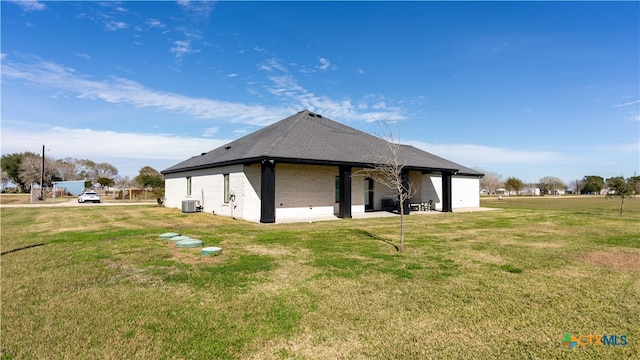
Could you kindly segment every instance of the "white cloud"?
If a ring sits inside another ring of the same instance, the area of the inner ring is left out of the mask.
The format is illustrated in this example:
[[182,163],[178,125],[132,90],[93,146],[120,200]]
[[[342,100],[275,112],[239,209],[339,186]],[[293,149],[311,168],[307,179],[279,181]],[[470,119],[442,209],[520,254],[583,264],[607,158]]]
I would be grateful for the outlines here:
[[145,24],[151,28],[164,28],[165,26],[162,22],[156,19],[147,19],[145,22]]
[[18,5],[25,11],[29,12],[38,11],[46,9],[46,5],[41,2],[33,0],[18,0],[16,1],[9,1],[11,2]]
[[186,55],[200,52],[200,50],[195,50],[191,48],[191,41],[189,40],[179,40],[174,42],[174,46],[170,49],[171,52],[175,54],[177,60],[182,60]]
[[182,0],[178,0],[177,2],[186,13],[190,16],[194,18],[198,18],[207,19],[212,11],[214,11],[215,1],[204,1],[200,0],[196,1]]
[[635,143],[625,144],[619,144],[599,147],[603,153],[610,155],[612,153],[616,154],[633,153],[640,155],[640,141]]
[[633,101],[625,103],[615,104],[614,107],[623,107],[630,106],[638,104],[640,104],[640,100],[637,100]]
[[319,69],[325,71],[323,70],[327,70],[330,66],[330,61],[324,58],[320,58],[319,60],[321,65],[318,66]]
[[249,133],[249,129],[247,128],[238,128],[233,131],[234,135],[241,136],[243,136]]
[[259,67],[261,70],[270,71],[268,72],[276,71],[280,71],[286,73],[290,72],[289,71],[279,58],[269,58],[264,61]]
[[505,164],[546,164],[561,163],[567,160],[566,156],[560,153],[549,151],[531,151],[510,149],[480,145],[470,144],[434,144],[417,141],[409,141],[404,143],[415,147],[439,156],[467,166],[487,166]]
[[112,20],[105,23],[105,29],[108,31],[115,31],[127,28],[127,24],[125,22]]
[[406,118],[399,108],[391,107],[387,106],[382,102],[377,103],[372,112],[360,112],[366,108],[360,100],[355,106],[351,99],[333,99],[323,96],[318,96],[299,85],[291,75],[268,76],[268,78],[272,83],[267,89],[271,94],[277,97],[283,97],[300,105],[304,108],[321,114],[332,119],[338,119],[341,121],[357,121],[372,122],[382,119],[389,121],[400,121]]
[[75,53],[76,56],[86,60],[90,60],[91,59],[90,55],[83,53]]
[[208,137],[210,137],[214,135],[219,131],[219,127],[210,127],[212,128],[208,128],[204,130],[203,136]]
[[[45,145],[46,155],[58,159],[67,157],[105,161],[110,163],[117,167],[122,175],[135,176],[135,170],[149,164],[156,164],[158,170],[162,170],[167,167],[189,158],[211,150],[228,143],[229,139],[208,139],[176,136],[165,134],[142,134],[84,129],[74,129],[59,127],[47,128],[41,125],[33,125],[5,126],[7,122],[3,121],[2,136],[2,149],[3,153],[23,152],[32,149],[36,151]],[[126,164],[132,169],[126,174],[119,164]]]
[[31,63],[17,63],[9,61],[4,56],[1,71],[2,77],[17,79],[43,87],[49,88],[59,92],[71,93],[79,98],[90,99],[99,99],[109,103],[120,104],[128,104],[138,108],[185,114],[196,118],[211,119],[256,125],[266,125],[290,115],[300,109],[296,107],[287,107],[269,108],[257,105],[248,105],[202,98],[193,98],[169,92],[158,91],[146,88],[141,84],[127,79],[115,77],[107,80],[96,81],[87,76],[77,73],[74,69],[38,59]]
[[[354,101],[348,98],[334,99],[317,95],[298,84],[290,74],[282,75],[271,75],[266,78],[272,83],[265,88],[283,105],[275,107],[237,103],[204,98],[196,98],[170,92],[150,89],[137,82],[121,77],[114,77],[98,80],[70,68],[34,57],[28,62],[14,62],[3,56],[0,73],[2,77],[20,80],[42,88],[49,88],[60,97],[74,96],[81,99],[101,100],[108,103],[130,105],[136,108],[175,113],[202,119],[209,119],[253,125],[266,125],[286,117],[303,109],[308,109],[339,121],[355,121],[372,122],[382,119],[389,121],[400,121],[406,118],[401,108],[388,105],[380,96],[366,96],[361,100]],[[271,63],[272,69],[277,69],[283,65],[275,60]],[[371,100],[377,106],[362,106]]]

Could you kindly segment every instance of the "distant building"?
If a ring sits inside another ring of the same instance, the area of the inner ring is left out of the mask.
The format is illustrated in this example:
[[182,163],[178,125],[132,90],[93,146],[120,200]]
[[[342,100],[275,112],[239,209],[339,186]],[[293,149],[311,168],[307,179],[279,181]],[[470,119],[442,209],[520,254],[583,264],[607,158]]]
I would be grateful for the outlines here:
[[63,181],[53,182],[54,191],[61,189],[64,189],[65,192],[73,196],[77,196],[81,194],[84,190],[85,180],[80,180],[76,181]]

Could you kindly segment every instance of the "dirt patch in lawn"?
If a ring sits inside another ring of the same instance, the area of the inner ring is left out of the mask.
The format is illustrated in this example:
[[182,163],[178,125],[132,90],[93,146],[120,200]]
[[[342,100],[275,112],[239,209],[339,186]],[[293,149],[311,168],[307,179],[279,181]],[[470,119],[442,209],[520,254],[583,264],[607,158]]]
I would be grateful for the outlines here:
[[584,260],[589,263],[608,267],[617,270],[637,272],[640,272],[640,252],[618,252],[596,251],[587,253],[584,257]]

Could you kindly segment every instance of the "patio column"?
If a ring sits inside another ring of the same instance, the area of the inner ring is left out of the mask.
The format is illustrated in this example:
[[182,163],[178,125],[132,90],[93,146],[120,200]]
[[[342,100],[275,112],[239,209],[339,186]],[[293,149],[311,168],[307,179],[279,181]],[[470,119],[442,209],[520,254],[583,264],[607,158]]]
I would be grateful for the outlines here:
[[339,210],[338,217],[343,218],[352,218],[352,195],[351,166],[339,166]]
[[260,223],[275,223],[275,161],[272,159],[263,159],[261,163],[261,212]]
[[452,179],[453,171],[443,171],[442,174],[442,212],[452,212]]

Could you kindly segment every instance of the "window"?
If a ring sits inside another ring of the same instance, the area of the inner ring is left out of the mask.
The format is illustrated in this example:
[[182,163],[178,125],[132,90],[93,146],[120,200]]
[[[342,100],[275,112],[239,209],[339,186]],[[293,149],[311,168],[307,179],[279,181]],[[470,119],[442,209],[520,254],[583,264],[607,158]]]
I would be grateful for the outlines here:
[[191,195],[192,191],[192,177],[188,176],[190,177],[185,178],[187,179],[187,195]]
[[340,201],[340,178],[341,177],[337,176],[335,178],[335,203],[339,203]]
[[229,174],[225,174],[223,175],[224,179],[224,203],[229,203],[230,201],[231,196],[230,191],[230,178]]

